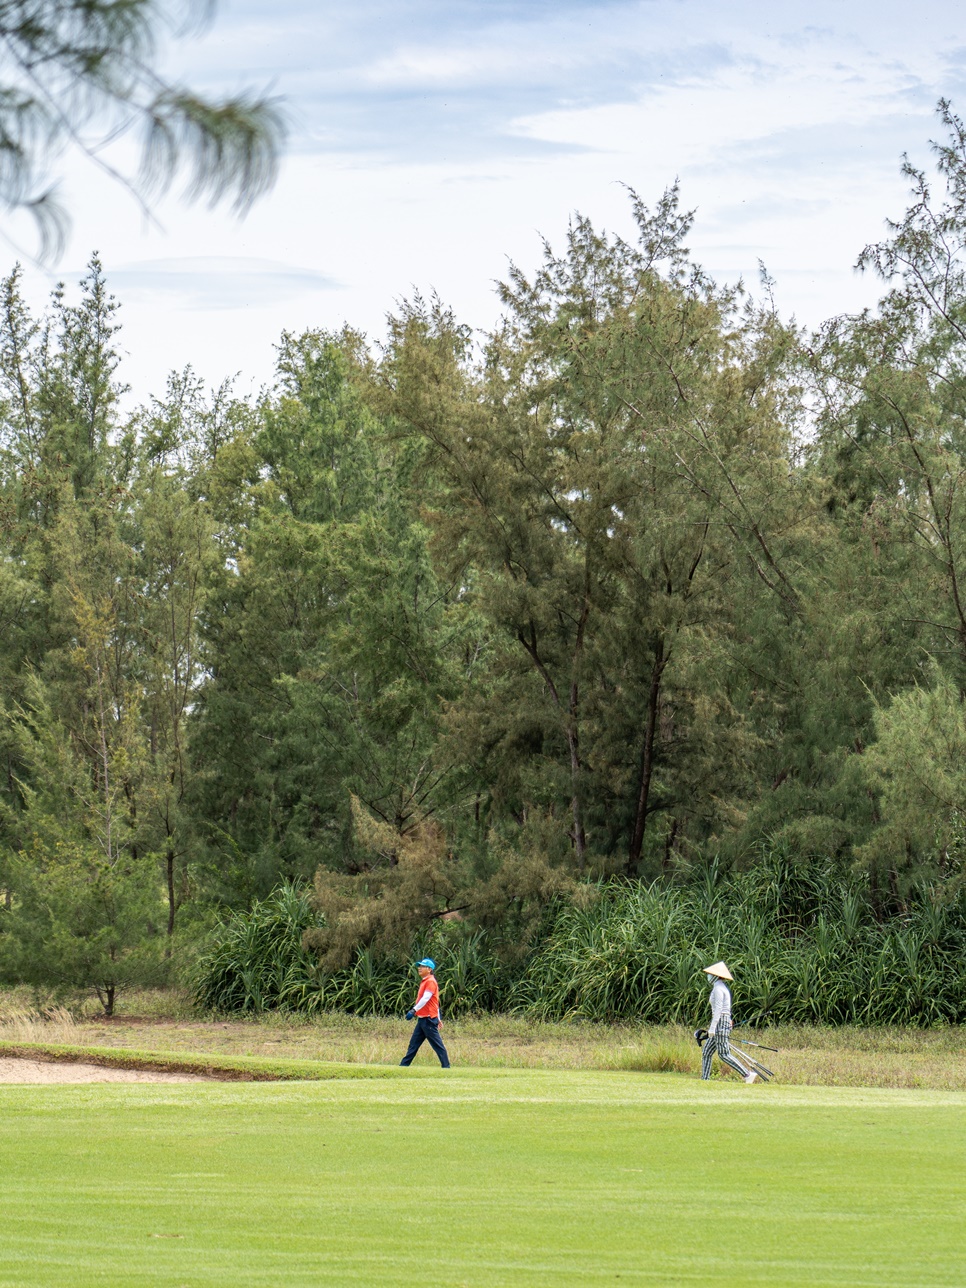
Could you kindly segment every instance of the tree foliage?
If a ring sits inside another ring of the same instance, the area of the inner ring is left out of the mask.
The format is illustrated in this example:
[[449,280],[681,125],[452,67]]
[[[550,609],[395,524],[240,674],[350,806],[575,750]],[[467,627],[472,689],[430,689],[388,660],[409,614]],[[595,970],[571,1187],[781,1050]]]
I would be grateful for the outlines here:
[[158,69],[159,47],[174,35],[183,36],[204,24],[214,8],[209,0],[1,0],[0,5],[0,202],[8,211],[27,210],[35,217],[44,255],[57,251],[66,227],[66,216],[49,173],[66,150],[80,151],[115,178],[122,178],[100,155],[103,144],[136,129],[140,134],[141,172],[124,180],[143,199],[166,188],[181,169],[187,168],[187,195],[217,201],[228,195],[242,211],[272,184],[284,131],[279,105],[250,91],[218,102],[164,77]]
[[[939,917],[961,897],[966,626],[964,129],[946,104],[937,196],[924,172],[908,167],[913,204],[859,262],[885,279],[880,306],[805,334],[777,317],[768,290],[716,284],[686,250],[691,221],[673,188],[651,209],[631,193],[632,238],[607,235],[575,216],[560,250],[549,244],[533,274],[513,266],[500,293],[506,315],[490,335],[475,337],[435,298],[400,306],[381,347],[349,330],[282,335],[275,385],[253,400],[203,388],[191,370],[172,375],[164,395],[123,413],[117,309],[96,256],[75,301],[58,289],[43,318],[26,310],[16,269],[0,287],[0,816],[0,957],[16,975],[45,935],[61,945],[42,972],[101,986],[180,967],[188,940],[219,914],[228,918],[208,999],[244,997],[253,1006],[345,1000],[374,1011],[405,989],[404,958],[416,949],[450,954],[461,998],[502,1005],[538,965],[557,1014],[575,1005],[556,989],[551,944],[572,931],[584,974],[622,916],[638,936],[715,909],[715,872],[751,891],[777,853],[784,864],[772,932],[781,939],[801,873],[823,871],[835,917],[860,900],[868,952],[912,953],[911,941],[874,937],[896,917]],[[73,923],[107,947],[94,963],[74,954]],[[247,942],[269,973],[260,985],[238,956]],[[273,964],[266,947],[274,925],[288,947]]]

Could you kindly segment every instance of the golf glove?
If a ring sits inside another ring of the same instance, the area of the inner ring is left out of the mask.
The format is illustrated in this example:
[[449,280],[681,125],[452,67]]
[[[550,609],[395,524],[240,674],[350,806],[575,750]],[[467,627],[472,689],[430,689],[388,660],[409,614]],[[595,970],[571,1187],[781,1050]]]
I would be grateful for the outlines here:
[[407,1020],[411,1020],[415,1018],[415,1011],[411,1009],[407,1011],[405,1017]]

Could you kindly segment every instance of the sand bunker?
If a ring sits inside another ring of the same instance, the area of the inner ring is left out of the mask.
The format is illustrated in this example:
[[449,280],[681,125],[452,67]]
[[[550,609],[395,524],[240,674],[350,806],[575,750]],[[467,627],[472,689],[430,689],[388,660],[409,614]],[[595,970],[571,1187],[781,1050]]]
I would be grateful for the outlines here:
[[190,1074],[157,1072],[133,1069],[107,1067],[89,1064],[66,1062],[48,1062],[17,1058],[1,1057],[0,1062],[0,1083],[37,1084],[103,1083],[110,1082],[178,1083],[204,1081],[203,1077]]

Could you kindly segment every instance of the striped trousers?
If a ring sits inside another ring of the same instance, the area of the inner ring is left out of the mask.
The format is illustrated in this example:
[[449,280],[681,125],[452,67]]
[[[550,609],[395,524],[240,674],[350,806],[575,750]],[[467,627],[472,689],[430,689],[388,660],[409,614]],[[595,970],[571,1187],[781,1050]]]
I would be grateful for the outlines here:
[[729,1040],[729,1036],[732,1026],[719,1020],[716,1033],[708,1037],[703,1047],[701,1076],[704,1081],[711,1078],[713,1056],[717,1054],[722,1063],[726,1064],[744,1078],[749,1074],[750,1070],[741,1063],[731,1052]]

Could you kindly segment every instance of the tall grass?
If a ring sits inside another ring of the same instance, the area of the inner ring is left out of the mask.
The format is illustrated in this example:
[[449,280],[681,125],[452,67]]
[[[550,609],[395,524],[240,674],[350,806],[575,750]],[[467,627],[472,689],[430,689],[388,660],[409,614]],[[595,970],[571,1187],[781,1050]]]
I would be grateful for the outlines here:
[[441,999],[447,1014],[506,1010],[515,977],[512,971],[493,953],[484,935],[457,924],[437,923],[404,958],[377,957],[367,949],[359,952],[350,969],[328,974],[320,970],[314,957],[302,947],[303,931],[320,924],[305,891],[285,883],[246,913],[232,915],[220,928],[208,953],[201,957],[194,987],[195,1002],[204,1010],[256,1013],[275,1009],[314,1014],[340,1010],[359,1015],[398,1015],[412,1005],[418,980],[412,962],[426,955],[447,963],[441,981]]
[[33,1042],[70,1044],[78,1041],[78,1026],[74,1016],[66,1007],[55,1007],[45,1010],[0,1010],[0,1040],[18,1042]]
[[944,899],[924,888],[902,917],[881,925],[855,887],[835,877],[829,865],[792,863],[782,854],[772,854],[751,871],[725,879],[712,870],[701,885],[686,887],[611,885],[588,910],[563,909],[514,992],[514,1004],[537,1018],[633,1019],[656,1024],[691,1022],[705,1013],[707,988],[701,968],[723,956],[737,978],[734,993],[737,1014],[745,1020],[777,1023],[927,1026],[966,1021],[966,971],[962,953],[966,936],[966,893]]
[[202,965],[195,996],[201,1007],[225,1012],[282,1009],[312,1013],[340,1010],[363,1015],[397,1014],[411,1004],[414,982],[411,960],[427,953],[438,961],[442,1003],[449,1014],[506,1010],[545,1020],[578,1019],[691,1025],[704,1016],[708,1002],[702,967],[724,957],[735,975],[735,1013],[746,1022],[924,1027],[966,1022],[966,890],[950,896],[923,888],[901,917],[880,925],[860,891],[821,862],[798,864],[779,853],[765,855],[753,870],[725,878],[713,867],[701,882],[683,887],[615,882],[606,884],[589,908],[559,908],[547,936],[524,961],[505,962],[482,932],[471,933],[465,926],[437,925],[405,960],[378,958],[363,950],[349,970],[325,976],[301,944],[302,932],[316,920],[306,895],[288,885],[226,924]]

